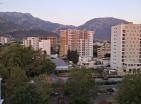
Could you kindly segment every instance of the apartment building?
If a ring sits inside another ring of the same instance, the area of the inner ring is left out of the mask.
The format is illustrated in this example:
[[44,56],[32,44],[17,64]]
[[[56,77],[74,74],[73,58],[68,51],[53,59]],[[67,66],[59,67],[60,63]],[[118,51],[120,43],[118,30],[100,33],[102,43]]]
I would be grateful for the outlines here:
[[39,43],[39,49],[44,52],[46,52],[47,55],[51,55],[51,40],[47,39],[49,40],[40,40]]
[[93,56],[93,39],[94,31],[81,30],[73,29],[68,29],[66,30],[61,30],[60,33],[60,56],[64,56],[68,54],[67,53],[68,49],[71,50],[75,51],[76,50],[78,51],[80,58],[92,58]]
[[10,42],[10,38],[5,36],[0,36],[0,44],[4,45],[5,44],[9,43]]
[[97,47],[97,57],[100,58],[104,58],[106,54],[110,54],[111,50],[111,46],[110,42],[103,42],[103,46],[102,44],[98,49]]
[[51,43],[50,39],[46,40],[40,39],[40,37],[27,37],[27,38],[23,40],[23,45],[26,47],[32,47],[35,51],[40,50],[44,52],[44,51],[48,54],[46,55],[51,55]]
[[32,47],[33,49],[37,51],[38,49],[39,51],[39,37],[27,37],[27,38],[23,40],[23,42],[24,46],[28,47]]
[[54,49],[56,49],[57,45],[57,37],[55,36],[48,36],[44,37],[41,37],[38,39],[43,40],[50,40],[51,44],[51,47]]
[[111,68],[116,69],[121,72],[132,73],[136,73],[140,72],[141,68],[141,24],[136,24],[131,23],[127,24],[122,24],[115,26],[112,27],[111,44]]

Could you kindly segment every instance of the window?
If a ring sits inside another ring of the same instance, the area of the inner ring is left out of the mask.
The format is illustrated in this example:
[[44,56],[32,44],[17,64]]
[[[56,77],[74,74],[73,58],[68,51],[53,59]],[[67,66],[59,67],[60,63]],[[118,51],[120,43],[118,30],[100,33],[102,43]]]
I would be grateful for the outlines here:
[[124,36],[122,39],[123,40],[125,40]]
[[125,31],[127,30],[123,30],[123,33],[127,32]]
[[125,44],[125,41],[122,41],[123,44]]
[[131,73],[131,71],[133,70],[129,69],[129,73]]

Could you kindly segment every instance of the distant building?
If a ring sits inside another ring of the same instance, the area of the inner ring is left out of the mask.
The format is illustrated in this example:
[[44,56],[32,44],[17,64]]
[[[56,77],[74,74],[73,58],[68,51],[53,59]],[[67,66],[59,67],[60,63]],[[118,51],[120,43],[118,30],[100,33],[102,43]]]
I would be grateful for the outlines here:
[[111,68],[114,69],[119,69],[117,70],[121,72],[132,73],[137,73],[141,71],[141,24],[136,24],[130,23],[128,24],[122,24],[115,26],[112,27],[111,44]]
[[51,42],[48,38],[48,40],[40,40],[39,43],[39,49],[44,52],[46,52],[47,55],[51,55]]
[[23,45],[26,47],[32,47],[35,51],[40,50],[44,52],[44,51],[48,54],[46,55],[51,55],[51,43],[50,39],[45,40],[41,39],[38,37],[27,37],[27,38],[23,40]]
[[97,49],[97,57],[100,58],[104,58],[106,54],[110,54],[111,49],[111,45],[110,42],[104,42],[103,45],[98,48]]
[[4,45],[5,44],[10,43],[10,38],[5,36],[0,36],[0,44]]
[[38,39],[43,40],[50,40],[51,44],[51,47],[54,49],[56,49],[57,45],[57,37],[55,36],[48,36],[44,37],[41,37]]
[[67,55],[67,51],[69,50],[73,51],[77,50],[79,54],[80,58],[81,61],[81,58],[89,58],[89,59],[93,57],[93,39],[94,31],[81,30],[73,29],[68,29],[66,30],[61,30],[60,33],[60,56],[65,56]]
[[27,37],[27,38],[23,40],[23,43],[25,47],[31,47],[35,50],[39,50],[39,37]]
[[93,45],[96,46],[102,46],[103,44],[103,42],[94,42]]

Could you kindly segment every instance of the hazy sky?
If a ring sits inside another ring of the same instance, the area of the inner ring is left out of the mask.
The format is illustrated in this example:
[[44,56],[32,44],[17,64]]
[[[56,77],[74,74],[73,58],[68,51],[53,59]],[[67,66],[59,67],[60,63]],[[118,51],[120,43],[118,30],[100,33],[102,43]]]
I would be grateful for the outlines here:
[[31,13],[33,16],[38,17],[42,19],[47,20],[53,22],[60,23],[68,25],[80,25],[89,20],[93,18],[104,17],[114,17],[129,20],[127,21],[132,21],[136,23],[141,23],[141,0],[0,0],[0,12],[5,12],[7,11],[12,12],[16,11],[17,12]]

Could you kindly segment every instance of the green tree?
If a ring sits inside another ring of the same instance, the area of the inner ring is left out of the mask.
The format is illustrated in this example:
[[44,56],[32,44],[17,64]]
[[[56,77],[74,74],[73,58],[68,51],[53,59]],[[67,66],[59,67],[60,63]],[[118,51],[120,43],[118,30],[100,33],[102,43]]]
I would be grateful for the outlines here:
[[119,104],[140,104],[141,100],[141,76],[140,74],[137,74],[133,75],[129,75],[125,76],[120,86],[116,96],[116,100],[118,103]]
[[10,99],[13,94],[15,86],[17,86],[21,84],[22,83],[28,82],[28,79],[25,73],[26,72],[18,68],[14,68],[16,69],[10,71],[10,77],[5,78],[3,84],[2,82],[3,88],[4,92],[3,90],[3,95],[5,100],[5,104],[11,104],[10,101]]
[[10,104],[48,104],[49,98],[52,91],[48,86],[46,83],[42,83],[37,82],[33,83],[24,83],[18,86],[17,86],[13,89],[14,91],[10,98]]
[[[34,51],[30,48],[26,48],[18,44],[11,44],[11,45],[0,48],[0,76],[3,77],[3,81],[2,85],[4,90],[2,95],[4,96],[5,102],[3,103],[8,104],[47,104],[49,95],[50,93],[48,89],[48,85],[43,82],[44,83],[40,83],[40,81],[32,86],[33,85],[29,85],[29,77],[38,77],[39,75],[46,74],[50,74],[54,72],[55,68],[55,64],[49,60],[45,54],[41,54],[41,52],[39,51]],[[25,103],[24,101],[25,99]]]
[[77,64],[79,60],[79,55],[77,51],[76,49],[76,51],[72,51],[68,50],[67,56],[68,60],[74,62],[72,63]]
[[1,50],[3,51],[0,51],[0,61],[1,59],[0,64],[1,64],[8,68],[15,67],[25,68],[25,67],[31,63],[32,63],[32,59],[34,51],[33,50],[29,48],[25,48],[22,46],[18,44],[13,44],[7,47],[5,47]]
[[79,69],[77,70],[73,70],[71,73],[70,78],[67,82],[65,86],[65,93],[68,94],[69,97],[71,102],[69,103],[74,104],[90,104],[92,99],[94,99],[94,98],[96,94],[96,90],[95,81],[92,77],[92,76],[91,72],[85,69]]
[[12,45],[5,47],[1,49],[3,51],[0,51],[0,65],[2,65],[8,72],[10,77],[11,70],[13,70],[18,67],[19,68],[22,70],[24,70],[28,76],[28,77],[32,77],[45,73],[45,72],[49,74],[55,70],[55,66],[53,62],[52,62],[48,59],[47,59],[46,55],[41,53],[40,51],[36,51],[36,52],[34,51],[30,48],[26,48],[18,44],[12,44]]

